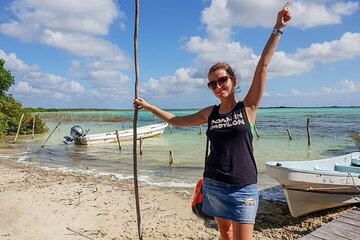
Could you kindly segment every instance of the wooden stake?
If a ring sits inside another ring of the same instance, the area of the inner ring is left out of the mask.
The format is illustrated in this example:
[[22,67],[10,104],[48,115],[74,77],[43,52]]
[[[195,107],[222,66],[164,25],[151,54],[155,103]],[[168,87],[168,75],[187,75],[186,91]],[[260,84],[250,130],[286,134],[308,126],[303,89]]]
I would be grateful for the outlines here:
[[308,146],[312,145],[311,144],[311,136],[310,133],[311,135],[310,128],[309,124],[310,122],[310,118],[307,118],[307,130],[308,142]]
[[119,150],[121,150],[121,146],[119,134],[118,130],[116,130],[116,134],[119,148]]
[[[139,240],[143,240],[143,236],[141,224],[141,215],[139,195],[138,180],[137,156],[137,130],[138,112],[138,108],[136,104],[134,107],[133,130],[133,165],[134,185],[135,201],[136,205],[137,223],[138,234]],[[139,73],[138,50],[138,38],[139,16],[139,0],[135,0],[135,13],[134,36],[134,55],[135,77],[135,98],[139,97]]]
[[16,135],[13,141],[13,143],[15,143],[17,139],[20,129],[21,125],[24,115],[23,113],[19,122]]
[[287,132],[290,140],[292,140],[292,136],[290,131],[291,130],[287,129]]
[[30,151],[26,140],[25,139],[25,143],[28,154]]
[[169,165],[171,169],[173,162],[173,153],[170,149],[169,154]]
[[256,125],[254,125],[255,135],[256,133],[257,138],[261,138],[260,137],[258,133]]
[[33,117],[33,121],[32,130],[32,134],[31,139],[35,138],[34,137],[34,134],[35,122],[36,117],[34,115]]
[[173,131],[173,127],[174,126],[170,125],[170,132],[172,135]]
[[61,123],[61,121],[60,121],[53,130],[45,141],[43,145],[40,147],[43,148],[44,147],[46,143],[52,135],[57,128],[58,128]]
[[141,137],[139,140],[140,144],[139,145],[140,151],[140,155],[143,155],[143,140]]

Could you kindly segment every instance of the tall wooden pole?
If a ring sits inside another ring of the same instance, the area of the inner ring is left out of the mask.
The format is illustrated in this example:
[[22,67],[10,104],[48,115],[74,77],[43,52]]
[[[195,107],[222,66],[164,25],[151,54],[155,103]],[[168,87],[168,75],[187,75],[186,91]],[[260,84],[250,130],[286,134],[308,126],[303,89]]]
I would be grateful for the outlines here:
[[22,114],[21,118],[18,125],[17,132],[13,141],[13,143],[15,143],[19,134],[20,129],[22,121],[24,117],[24,114]]
[[[138,110],[137,105],[135,105],[133,123],[133,164],[134,186],[135,193],[136,211],[137,215],[138,233],[139,239],[141,240],[143,239],[141,225],[141,216],[139,196],[138,183],[138,179],[137,172],[138,174],[137,165],[137,128],[138,114]],[[135,73],[135,98],[139,98],[139,74],[138,51],[138,36],[139,14],[139,0],[135,0],[135,15],[134,38],[134,51]]]

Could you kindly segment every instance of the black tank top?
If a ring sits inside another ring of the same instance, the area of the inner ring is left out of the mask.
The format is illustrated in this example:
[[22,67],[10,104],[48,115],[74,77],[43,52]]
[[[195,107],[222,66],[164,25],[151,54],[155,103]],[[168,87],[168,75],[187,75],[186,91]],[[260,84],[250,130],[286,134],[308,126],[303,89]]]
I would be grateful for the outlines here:
[[257,169],[253,153],[253,148],[252,144],[253,138],[250,125],[246,113],[243,102],[238,102],[231,112],[224,114],[219,114],[219,110],[220,106],[214,106],[213,110],[208,119],[208,128],[206,133],[208,138],[210,141],[210,153],[205,163],[204,177],[210,178],[219,181],[226,183],[243,185],[257,183]]

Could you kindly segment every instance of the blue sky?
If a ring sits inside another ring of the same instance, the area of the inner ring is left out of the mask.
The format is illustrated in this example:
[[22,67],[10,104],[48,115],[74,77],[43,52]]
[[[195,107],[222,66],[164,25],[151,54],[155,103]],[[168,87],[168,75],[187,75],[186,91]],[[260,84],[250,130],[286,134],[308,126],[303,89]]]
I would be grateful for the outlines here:
[[[10,93],[26,107],[61,108],[109,108],[122,109],[131,108],[134,96],[134,62],[133,57],[134,1],[92,0],[23,0],[9,1],[3,0],[0,4],[0,57],[6,61],[5,67],[15,76],[15,85],[10,88]],[[208,0],[196,1],[140,0],[139,44],[140,96],[161,108],[200,108],[219,103],[206,86],[206,71],[215,62],[228,62],[240,76],[239,101],[243,98],[249,86],[257,61],[274,25],[277,12],[286,2],[278,0]],[[274,106],[360,106],[360,5],[359,1],[307,0],[291,1],[292,20],[285,30],[277,50],[269,66],[269,77],[261,106],[265,107]]]

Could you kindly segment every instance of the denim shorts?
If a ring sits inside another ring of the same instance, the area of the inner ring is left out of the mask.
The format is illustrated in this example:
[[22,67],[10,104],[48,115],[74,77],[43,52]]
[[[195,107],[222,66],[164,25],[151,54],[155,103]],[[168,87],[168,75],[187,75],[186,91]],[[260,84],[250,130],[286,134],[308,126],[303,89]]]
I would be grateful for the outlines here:
[[208,178],[204,178],[203,191],[203,204],[202,211],[211,216],[227,219],[239,222],[239,223],[254,224],[258,208],[259,198],[259,194],[257,184],[242,185],[230,184],[225,183],[214,180]]

